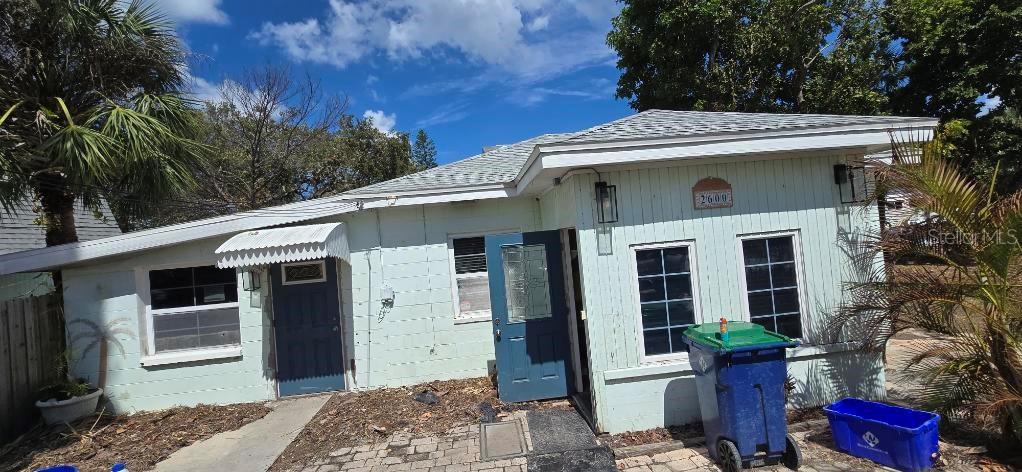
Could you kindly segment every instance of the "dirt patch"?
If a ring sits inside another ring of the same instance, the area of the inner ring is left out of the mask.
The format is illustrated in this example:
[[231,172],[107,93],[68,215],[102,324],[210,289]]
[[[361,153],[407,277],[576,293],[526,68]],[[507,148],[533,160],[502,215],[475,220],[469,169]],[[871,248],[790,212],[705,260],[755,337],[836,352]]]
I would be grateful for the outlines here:
[[[539,402],[504,404],[498,399],[496,390],[489,378],[470,379],[432,382],[414,386],[335,394],[280,456],[270,469],[274,471],[300,470],[315,460],[326,456],[335,449],[377,442],[396,432],[405,432],[417,435],[442,435],[454,428],[483,421],[491,421],[512,411],[524,409],[571,408],[567,401]],[[420,399],[436,402],[426,403],[415,399],[421,394]]]
[[704,435],[701,422],[678,426],[661,427],[640,431],[629,432],[612,435],[604,436],[600,438],[601,442],[614,449],[632,446],[654,444],[700,437]]
[[0,471],[30,470],[60,464],[73,464],[83,471],[109,471],[114,463],[125,462],[129,470],[148,470],[177,450],[221,432],[234,430],[267,414],[270,409],[261,402],[223,406],[201,405],[194,407],[179,407],[166,410],[125,415],[96,414],[78,421],[70,426],[37,427],[14,442],[0,449]]

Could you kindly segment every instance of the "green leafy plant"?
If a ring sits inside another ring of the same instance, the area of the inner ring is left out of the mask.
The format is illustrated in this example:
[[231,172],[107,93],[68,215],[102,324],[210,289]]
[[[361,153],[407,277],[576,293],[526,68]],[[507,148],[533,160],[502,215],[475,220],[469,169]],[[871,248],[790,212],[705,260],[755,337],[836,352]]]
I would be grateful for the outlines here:
[[54,360],[58,381],[47,385],[39,390],[37,397],[39,401],[47,401],[53,399],[60,401],[88,394],[96,390],[86,379],[80,378],[72,378],[69,374],[72,365],[71,350],[67,348],[56,355]]
[[[1022,443],[1022,253],[1022,191],[999,197],[995,192],[997,171],[989,181],[979,182],[967,176],[947,157],[948,149],[940,140],[927,143],[913,137],[894,141],[894,163],[877,168],[878,196],[894,188],[904,195],[908,206],[927,216],[922,222],[905,222],[877,232],[864,241],[857,267],[872,268],[860,280],[849,284],[850,295],[833,329],[854,329],[864,334],[863,349],[882,351],[891,337],[905,329],[918,329],[929,335],[913,344],[908,370],[921,380],[921,406],[940,412],[946,418],[996,426],[1004,440],[1014,444]],[[894,265],[907,260],[930,260],[930,265],[902,266]]]

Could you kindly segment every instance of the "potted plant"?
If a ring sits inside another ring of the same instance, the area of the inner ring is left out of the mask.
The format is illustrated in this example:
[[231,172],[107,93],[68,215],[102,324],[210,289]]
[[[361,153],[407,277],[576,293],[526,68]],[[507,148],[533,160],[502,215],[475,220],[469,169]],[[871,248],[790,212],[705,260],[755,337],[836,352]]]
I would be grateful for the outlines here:
[[128,320],[122,317],[101,325],[89,320],[79,319],[72,321],[68,325],[84,326],[86,329],[71,336],[71,345],[82,342],[87,343],[82,350],[82,357],[94,348],[98,348],[99,362],[98,383],[94,388],[86,379],[71,377],[69,368],[71,355],[70,347],[60,354],[57,364],[61,381],[42,389],[36,405],[40,410],[45,422],[50,425],[70,422],[89,415],[95,412],[106,382],[109,345],[113,345],[124,356],[124,348],[116,336],[121,335],[131,338],[135,337],[134,332],[117,326]]
[[73,379],[66,376],[63,381],[46,387],[40,391],[39,399],[36,403],[47,425],[69,423],[93,413],[96,409],[103,390],[99,388],[94,388],[84,379]]

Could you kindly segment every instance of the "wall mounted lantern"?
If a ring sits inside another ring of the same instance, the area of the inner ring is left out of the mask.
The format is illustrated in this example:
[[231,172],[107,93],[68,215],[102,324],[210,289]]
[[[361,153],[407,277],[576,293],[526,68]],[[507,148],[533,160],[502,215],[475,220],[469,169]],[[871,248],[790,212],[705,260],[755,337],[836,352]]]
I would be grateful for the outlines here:
[[258,269],[246,270],[242,275],[243,283],[243,290],[251,292],[260,290],[261,286],[261,279],[260,272]]
[[598,219],[598,223],[615,223],[618,219],[618,211],[616,197],[616,185],[609,185],[603,181],[598,181],[595,185],[597,203]]
[[875,191],[876,184],[874,170],[863,165],[854,165],[838,164],[834,166],[834,182],[839,188],[839,194],[842,204],[860,203],[865,201],[872,197]]

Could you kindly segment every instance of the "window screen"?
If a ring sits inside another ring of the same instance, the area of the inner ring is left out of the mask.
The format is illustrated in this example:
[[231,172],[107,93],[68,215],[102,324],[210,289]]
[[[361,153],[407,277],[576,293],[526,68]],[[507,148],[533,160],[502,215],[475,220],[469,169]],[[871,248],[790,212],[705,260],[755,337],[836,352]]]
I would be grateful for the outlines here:
[[684,330],[695,323],[695,319],[689,248],[685,246],[645,249],[636,250],[636,259],[644,351],[646,356],[684,352],[688,350],[682,339]]
[[794,250],[794,240],[792,236],[746,239],[742,244],[750,320],[770,330],[795,338],[801,337],[802,333],[800,316],[799,285]]
[[219,269],[214,266],[196,267],[149,271],[150,291],[150,310],[155,352],[202,348],[240,344],[240,337],[237,281],[234,269]]

